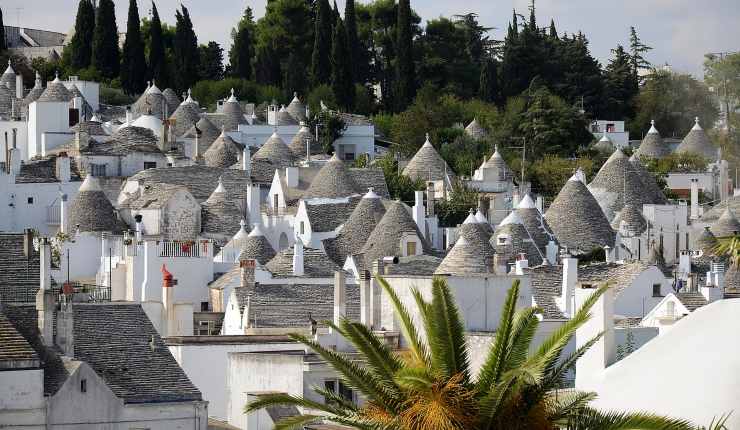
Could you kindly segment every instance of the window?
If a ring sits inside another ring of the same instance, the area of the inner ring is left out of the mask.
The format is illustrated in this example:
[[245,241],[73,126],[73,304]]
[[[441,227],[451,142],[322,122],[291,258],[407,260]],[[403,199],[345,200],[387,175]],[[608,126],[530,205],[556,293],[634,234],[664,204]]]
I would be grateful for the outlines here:
[[81,379],[80,384],[80,390],[82,393],[86,393],[87,391],[87,383],[86,379]]
[[144,170],[148,169],[152,169],[157,167],[157,166],[156,162],[144,162]]
[[279,208],[279,195],[277,194],[273,194],[273,208],[275,212],[277,212]]
[[653,297],[661,297],[661,284],[653,284],[652,289],[653,289],[652,294]]
[[27,200],[27,204],[32,205],[34,202],[34,198],[32,197],[28,197]]
[[208,312],[209,310],[209,302],[205,301],[207,302],[201,302],[201,312]]
[[106,176],[106,165],[104,164],[95,164],[91,163],[89,166],[90,170],[90,174],[96,177],[102,177]]
[[500,236],[497,238],[499,246],[500,245],[505,245],[507,241],[505,236]]
[[300,223],[300,233],[301,235],[305,234],[305,223],[306,222],[302,221]]
[[615,124],[611,123],[607,123],[606,126],[606,132],[615,132]]
[[354,152],[349,152],[344,154],[344,160],[347,161],[353,161],[355,160],[355,156]]
[[406,255],[408,256],[412,256],[416,255],[416,242],[412,241],[408,242],[407,241],[406,251],[407,251]]

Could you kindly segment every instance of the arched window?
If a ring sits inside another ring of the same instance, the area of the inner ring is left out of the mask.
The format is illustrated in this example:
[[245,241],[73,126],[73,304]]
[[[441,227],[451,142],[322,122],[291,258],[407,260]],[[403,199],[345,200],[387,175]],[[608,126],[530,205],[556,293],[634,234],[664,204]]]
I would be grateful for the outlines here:
[[284,232],[280,234],[279,245],[279,250],[283,250],[288,248],[289,246],[289,241],[287,236]]

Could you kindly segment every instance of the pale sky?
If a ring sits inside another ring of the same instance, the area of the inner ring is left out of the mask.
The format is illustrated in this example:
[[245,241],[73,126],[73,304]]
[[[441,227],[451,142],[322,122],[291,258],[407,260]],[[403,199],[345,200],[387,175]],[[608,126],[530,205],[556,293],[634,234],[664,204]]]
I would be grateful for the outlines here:
[[[648,59],[657,65],[670,64],[675,71],[688,72],[701,78],[703,57],[706,52],[740,51],[740,0],[537,0],[537,22],[544,27],[554,16],[559,33],[583,31],[588,37],[592,54],[604,64],[609,58],[610,50],[620,43],[626,45],[630,25],[635,26],[644,42],[654,48]],[[265,0],[156,0],[162,20],[174,25],[174,9],[183,2],[191,12],[199,43],[215,40],[227,49],[230,44],[230,29],[236,24],[245,6],[250,4],[258,18],[264,13]],[[521,13],[527,15],[529,0],[468,0],[461,2],[446,0],[411,0],[412,6],[421,16],[423,23],[436,17],[473,12],[478,13],[482,25],[499,28],[491,33],[494,38],[502,38],[514,7]],[[5,24],[36,28],[65,32],[73,26],[78,2],[74,0],[0,0]],[[114,0],[117,7],[117,20],[119,31],[124,31],[128,0]],[[149,14],[150,1],[137,0],[142,17]],[[337,0],[342,11],[345,0]]]

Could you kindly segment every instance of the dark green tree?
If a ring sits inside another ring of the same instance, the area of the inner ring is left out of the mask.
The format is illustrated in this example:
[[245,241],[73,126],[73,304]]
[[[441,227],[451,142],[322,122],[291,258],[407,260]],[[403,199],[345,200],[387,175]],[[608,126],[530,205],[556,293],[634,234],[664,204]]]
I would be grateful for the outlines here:
[[[554,50],[548,45],[544,35],[530,22],[525,22],[520,31],[518,29],[518,21],[519,17],[514,10],[511,27],[504,43],[501,66],[501,73],[502,92],[506,98],[518,95],[529,87],[534,78],[538,77],[547,82],[551,81],[550,77],[552,73],[550,65],[553,61]],[[530,14],[530,21],[535,17],[534,8]]]
[[170,86],[170,77],[168,71],[167,58],[163,34],[162,24],[155,4],[152,1],[152,17],[149,29],[149,56],[148,60],[150,77],[158,83],[163,88]]
[[630,43],[630,53],[634,76],[639,76],[638,73],[640,69],[651,69],[651,63],[644,56],[653,48],[644,44],[639,37],[635,28],[636,27],[631,26],[629,39]]
[[345,7],[345,15],[344,19],[347,35],[348,57],[347,61],[351,66],[351,78],[353,83],[357,82],[364,83],[361,78],[360,51],[361,50],[360,43],[358,39],[358,33],[354,0],[346,0]]
[[277,55],[273,49],[267,45],[262,44],[258,46],[255,61],[255,77],[257,82],[264,85],[276,85],[280,84],[281,72],[281,66],[276,56]]
[[[83,69],[89,67],[91,63],[92,52],[93,36],[95,25],[95,11],[90,0],[81,0],[78,7],[75,24],[75,32],[68,48],[69,52],[69,61],[70,67],[74,70]],[[4,31],[3,27],[3,35],[1,43],[5,44]]]
[[223,54],[223,50],[217,42],[213,41],[209,41],[207,45],[201,45],[199,48],[200,60],[199,64],[200,68],[199,73],[200,78],[206,80],[213,80],[217,81],[224,78]]
[[232,46],[229,52],[230,67],[231,75],[248,80],[252,79],[253,74],[252,61],[254,54],[254,37],[255,27],[251,8],[247,7],[242,18],[235,29],[232,29]]
[[479,24],[477,13],[469,13],[462,15],[455,15],[455,24],[464,31],[466,38],[466,50],[471,59],[476,63],[482,63],[484,55],[493,49],[495,43],[485,34],[493,28],[490,27],[484,27]]
[[552,39],[559,39],[555,25],[554,21],[555,20],[551,19],[550,27],[549,28],[549,32],[548,36]]
[[331,66],[332,66],[331,81],[331,85],[337,102],[340,107],[349,111],[353,107],[355,91],[351,76],[351,65],[349,62],[349,49],[346,34],[346,30],[341,19],[340,19],[334,29],[332,41]]
[[480,99],[492,103],[500,101],[500,90],[498,82],[497,62],[492,58],[488,58],[483,61],[483,65],[481,69],[479,87],[479,95]]
[[427,22],[426,31],[417,41],[415,52],[421,55],[417,70],[419,77],[419,81],[433,84],[438,90],[454,94],[466,98],[473,96],[477,90],[480,71],[478,65],[467,49],[460,49],[469,42],[469,35],[465,28],[446,18],[442,17]]
[[569,38],[565,37],[561,40],[551,40],[547,43],[555,43],[557,47],[555,51],[554,60],[550,65],[546,81],[556,94],[570,103],[578,106],[584,110],[589,117],[599,117],[603,106],[604,86],[601,68],[597,60],[591,56],[588,47],[588,41],[583,34],[579,33]]
[[308,84],[305,71],[305,65],[297,55],[290,53],[287,61],[283,78],[282,86],[285,92],[289,94],[296,92],[303,94],[307,88]]
[[603,117],[618,120],[624,120],[634,118],[634,109],[633,102],[635,97],[639,91],[638,82],[633,73],[633,69],[630,55],[624,49],[620,44],[612,50],[613,56],[604,71],[604,80],[605,88]]
[[311,59],[311,72],[312,84],[316,86],[330,82],[331,70],[330,55],[332,44],[332,31],[334,18],[328,0],[318,0],[316,5],[317,7],[314,34],[314,40],[313,51]]
[[415,92],[414,66],[413,47],[413,36],[412,32],[410,0],[399,0],[398,7],[396,35],[396,44],[397,48],[396,59],[396,82],[394,96],[395,106],[397,111],[403,111],[413,99]]
[[126,37],[123,48],[120,75],[121,81],[121,85],[125,93],[131,95],[141,93],[145,88],[147,77],[147,68],[144,53],[144,46],[141,35],[139,14],[136,0],[130,0],[129,5]]
[[257,61],[256,68],[263,72],[269,72],[271,76],[258,76],[258,81],[271,84],[280,85],[291,53],[301,58],[310,58],[313,39],[313,27],[312,14],[309,3],[305,0],[273,0],[267,3],[265,14],[257,23]]
[[3,20],[3,16],[2,9],[0,9],[0,52],[4,52],[7,48],[7,41],[5,36],[5,32]]
[[188,10],[184,5],[181,5],[181,10],[176,10],[176,33],[174,43],[174,56],[177,73],[175,76],[175,82],[176,86],[179,91],[184,91],[192,86],[198,79],[199,62],[200,58],[198,48],[197,38],[195,34]]
[[118,42],[118,32],[115,14],[115,7],[112,0],[100,0],[98,4],[96,15],[92,49],[92,57],[91,64],[104,78],[113,79],[119,75],[120,62],[120,58]]

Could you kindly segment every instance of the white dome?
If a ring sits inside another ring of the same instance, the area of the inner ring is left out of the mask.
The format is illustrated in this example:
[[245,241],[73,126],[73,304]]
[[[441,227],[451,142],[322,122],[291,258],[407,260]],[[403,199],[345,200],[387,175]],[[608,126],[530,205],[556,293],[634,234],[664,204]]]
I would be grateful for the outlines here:
[[[140,127],[150,129],[158,138],[162,138],[163,128],[162,120],[152,115],[142,115],[130,124],[133,126]],[[124,124],[121,128],[128,127]]]

